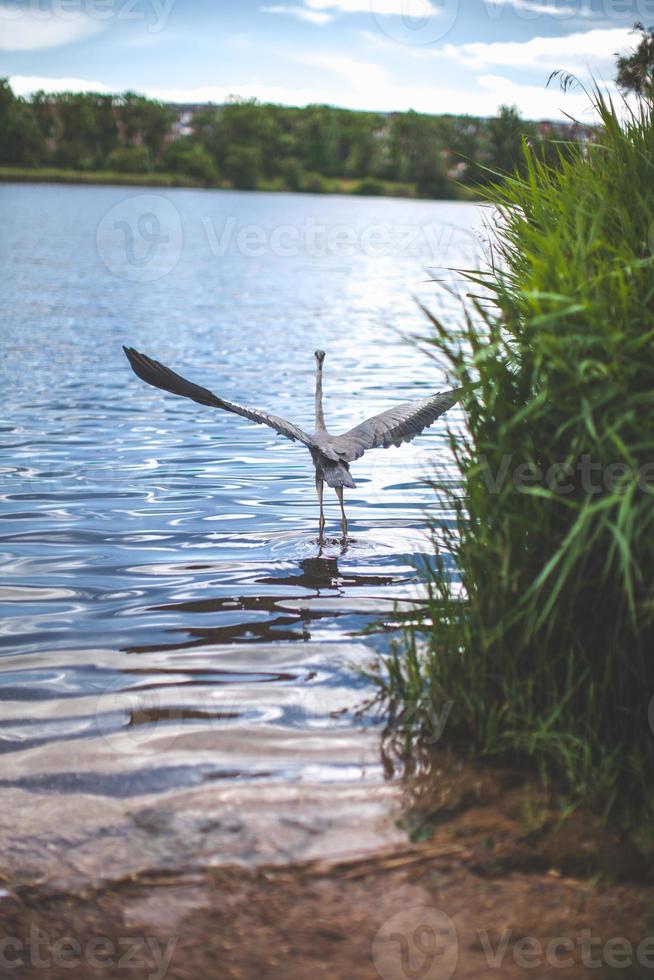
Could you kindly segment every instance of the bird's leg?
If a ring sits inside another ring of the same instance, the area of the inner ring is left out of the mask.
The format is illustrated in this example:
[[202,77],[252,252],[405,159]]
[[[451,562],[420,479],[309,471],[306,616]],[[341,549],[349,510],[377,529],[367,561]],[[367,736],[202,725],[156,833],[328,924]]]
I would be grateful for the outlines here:
[[318,496],[320,509],[319,528],[319,543],[322,544],[324,539],[324,534],[325,520],[323,506],[323,491],[324,481],[316,474],[316,488]]
[[339,501],[341,510],[342,518],[342,524],[343,540],[347,539],[348,531],[347,521],[344,509],[343,494],[343,487],[335,487],[336,491]]

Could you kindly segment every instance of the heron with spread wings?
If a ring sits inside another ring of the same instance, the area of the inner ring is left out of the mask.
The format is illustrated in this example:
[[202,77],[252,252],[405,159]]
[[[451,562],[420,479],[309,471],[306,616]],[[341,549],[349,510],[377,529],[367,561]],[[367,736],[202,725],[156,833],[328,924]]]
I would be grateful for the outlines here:
[[313,435],[281,417],[256,409],[242,406],[219,397],[207,389],[185,379],[164,365],[129,347],[123,347],[134,373],[150,385],[208,406],[233,412],[259,424],[265,424],[290,440],[302,443],[310,452],[315,469],[315,479],[320,509],[319,538],[323,540],[325,524],[323,501],[324,483],[334,489],[338,497],[341,509],[343,538],[347,539],[347,525],[343,497],[344,488],[356,488],[348,466],[370,449],[398,446],[413,439],[430,426],[460,398],[461,388],[445,391],[423,399],[400,404],[368,419],[342,435],[332,435],[326,429],[323,411],[322,373],[325,351],[316,350],[315,429]]

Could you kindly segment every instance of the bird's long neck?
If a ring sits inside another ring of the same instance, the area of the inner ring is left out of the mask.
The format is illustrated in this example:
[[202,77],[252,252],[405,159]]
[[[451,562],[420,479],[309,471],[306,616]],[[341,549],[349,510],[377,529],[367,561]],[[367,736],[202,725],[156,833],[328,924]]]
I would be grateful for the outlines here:
[[322,381],[322,363],[318,362],[316,370],[315,415],[316,430],[325,429],[325,424],[322,400],[323,396]]

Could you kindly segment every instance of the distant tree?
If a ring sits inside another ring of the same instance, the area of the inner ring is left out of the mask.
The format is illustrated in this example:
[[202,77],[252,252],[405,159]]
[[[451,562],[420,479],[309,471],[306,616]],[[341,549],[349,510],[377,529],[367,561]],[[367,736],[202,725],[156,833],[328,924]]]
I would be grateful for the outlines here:
[[340,155],[342,162],[341,171],[345,176],[364,177],[377,174],[381,163],[377,136],[383,125],[382,117],[372,113],[362,112],[346,112],[341,115],[340,126]]
[[101,94],[94,98],[97,130],[96,138],[99,156],[103,161],[118,146],[119,142],[114,96]]
[[157,162],[166,138],[170,131],[175,115],[173,110],[162,103],[147,99],[132,92],[125,92],[118,101],[117,113],[122,132],[123,142],[127,145],[136,145],[143,143],[148,148],[152,161]]
[[393,178],[415,182],[418,193],[424,197],[452,197],[453,187],[445,172],[444,157],[447,148],[438,121],[433,117],[410,111],[394,117],[393,136],[396,144],[395,153],[399,164]]
[[515,106],[511,107],[504,105],[499,108],[497,116],[489,120],[488,166],[497,173],[502,174],[512,173],[521,169],[523,162],[523,155],[522,142],[524,137],[534,137],[536,133],[535,127],[531,124],[524,122]]
[[215,184],[218,180],[218,171],[212,158],[206,149],[195,137],[185,136],[174,140],[167,145],[163,153],[161,163],[162,169],[170,173],[186,175],[207,184]]
[[307,173],[303,179],[301,187],[302,190],[308,193],[326,193],[328,188],[327,182],[325,178],[322,174],[313,172],[314,173]]
[[292,157],[288,157],[282,162],[281,175],[284,181],[285,186],[288,190],[297,191],[301,189],[304,172],[301,163],[296,159]]
[[218,161],[222,150],[220,133],[221,121],[221,109],[213,105],[209,105],[198,110],[193,116],[193,133],[214,160]]
[[117,171],[123,173],[146,173],[152,168],[148,148],[142,145],[140,146],[118,147],[111,152],[106,158],[105,165],[107,169]]
[[408,150],[410,139],[405,122],[405,113],[396,113],[392,117],[387,137],[387,154],[388,158],[386,170],[384,174],[389,180],[404,181],[408,179]]
[[374,177],[365,177],[359,181],[356,187],[356,192],[358,195],[369,196],[380,196],[384,194],[385,188],[383,182]]
[[636,49],[630,54],[618,55],[616,81],[621,90],[625,92],[632,92],[650,101],[654,101],[654,28],[646,29],[642,23],[638,22],[634,25],[634,32],[640,33],[641,39]]
[[[207,105],[193,115],[191,136],[173,138],[174,109],[129,91],[118,97],[99,93],[37,93],[30,101],[16,97],[7,82],[0,80],[0,163],[33,166],[47,164],[91,171],[109,167],[126,173],[163,169],[214,186],[222,176],[237,188],[254,189],[265,180],[287,189],[324,191],[335,185],[331,178],[351,178],[361,193],[377,193],[392,181],[405,185],[403,192],[428,197],[451,197],[456,191],[454,176],[472,186],[522,167],[522,138],[538,141],[543,158],[557,165],[564,142],[587,138],[568,127],[536,125],[522,120],[515,108],[503,106],[494,120],[468,116],[421,114],[413,111],[389,114],[358,112],[322,105],[294,108],[231,97],[224,106]],[[654,41],[651,31],[645,34],[637,52],[621,60],[624,84],[644,92],[651,83],[650,58]]]
[[301,120],[301,133],[300,137],[304,150],[306,170],[331,176],[338,173],[338,133],[334,110],[327,106],[311,105],[306,108]]
[[58,136],[55,163],[60,166],[90,170],[102,163],[100,131],[95,112],[95,107],[92,94],[67,92],[60,95],[57,99],[59,124],[60,132]]
[[42,141],[45,155],[49,155],[51,148],[50,144],[54,142],[59,133],[60,129],[57,104],[53,97],[40,90],[32,96],[31,105],[37,127]]
[[479,163],[486,123],[479,119],[469,116],[451,116],[446,118],[445,123],[447,127],[447,143],[448,144],[453,164],[464,164],[465,168],[458,179],[467,184],[474,184],[480,180]]
[[42,155],[43,141],[31,105],[24,100],[15,96],[6,78],[0,78],[0,164],[35,166]]
[[212,107],[197,114],[194,118],[194,126],[196,134],[215,162],[220,172],[224,173],[236,187],[250,187],[262,176],[272,177],[279,173],[282,156],[280,144],[281,136],[280,118],[283,112],[280,107],[260,104],[255,99],[247,100],[232,98],[223,108]]
[[234,188],[247,190],[256,188],[263,174],[263,164],[261,147],[254,145],[243,145],[237,144],[229,148],[224,159],[224,173]]

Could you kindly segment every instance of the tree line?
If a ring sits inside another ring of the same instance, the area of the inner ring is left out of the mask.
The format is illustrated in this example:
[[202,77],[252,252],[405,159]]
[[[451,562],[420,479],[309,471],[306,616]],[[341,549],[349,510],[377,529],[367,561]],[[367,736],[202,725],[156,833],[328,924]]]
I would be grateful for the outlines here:
[[[436,198],[456,197],[462,188],[492,183],[501,175],[521,170],[524,165],[523,140],[547,160],[556,163],[571,144],[590,138],[590,129],[573,124],[536,123],[522,119],[514,107],[502,106],[494,119],[452,114],[430,115],[409,111],[389,114],[346,110],[323,105],[294,108],[234,98],[224,105],[196,107],[189,135],[177,135],[178,109],[128,91],[120,96],[96,93],[36,93],[30,100],[15,96],[7,80],[0,78],[0,166],[29,168],[45,167],[84,172],[110,171],[128,175],[169,174],[199,185],[317,191],[345,189],[371,194],[392,191]],[[630,92],[651,103],[654,99],[654,30],[636,22],[633,31],[641,37],[633,51],[617,57],[616,83],[625,94]]]
[[177,108],[128,92],[118,96],[98,93],[36,93],[30,100],[15,96],[7,80],[0,79],[0,165],[27,168],[45,167],[87,172],[110,171],[126,174],[170,173],[204,186],[322,191],[341,188],[371,194],[389,191],[442,199],[459,195],[459,188],[494,181],[498,175],[521,167],[523,138],[541,145],[545,154],[556,140],[574,140],[584,136],[569,124],[539,124],[522,119],[515,108],[504,106],[493,119],[451,114],[430,115],[409,111],[388,114],[346,110],[323,105],[295,108],[233,98],[224,105],[197,106],[191,122],[192,135],[177,135],[178,112]]

